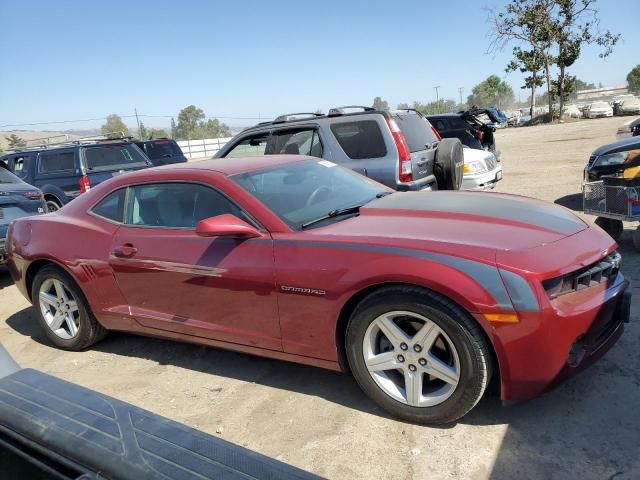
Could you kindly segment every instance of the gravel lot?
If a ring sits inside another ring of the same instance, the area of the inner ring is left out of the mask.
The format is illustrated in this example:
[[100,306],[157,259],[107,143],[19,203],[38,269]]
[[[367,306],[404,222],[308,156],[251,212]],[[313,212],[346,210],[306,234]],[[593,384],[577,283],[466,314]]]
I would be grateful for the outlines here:
[[[640,418],[635,410],[640,406],[640,336],[639,313],[640,291],[635,289],[631,323],[619,344],[599,363],[549,394],[527,403],[504,408],[496,398],[484,398],[471,415],[449,428],[430,428],[403,423],[390,418],[364,397],[350,377],[318,369],[197,346],[115,333],[89,351],[73,354],[50,347],[37,327],[32,309],[14,287],[5,269],[0,269],[0,341],[22,366],[35,368],[110,395],[326,477],[339,479],[382,478],[391,479],[490,478],[635,479],[640,478]],[[615,130],[625,119],[615,118],[499,131],[497,137],[506,176],[496,190],[537,197],[579,209],[582,168],[592,149],[615,140]],[[632,249],[629,226],[621,242],[624,272],[640,287],[640,254]]]

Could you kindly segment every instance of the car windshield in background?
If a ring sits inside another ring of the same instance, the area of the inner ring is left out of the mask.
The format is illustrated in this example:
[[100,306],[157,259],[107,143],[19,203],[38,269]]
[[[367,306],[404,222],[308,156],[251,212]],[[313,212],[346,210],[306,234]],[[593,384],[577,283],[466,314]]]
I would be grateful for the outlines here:
[[5,184],[22,183],[22,180],[21,180],[16,176],[3,167],[1,165],[0,168],[0,184]]
[[85,156],[87,169],[93,171],[134,168],[147,164],[147,160],[138,148],[131,144],[119,144],[115,145],[104,145],[87,147],[85,151]]
[[155,140],[153,141],[146,142],[146,152],[149,158],[153,159],[157,159],[166,158],[178,155],[181,156],[182,152],[179,148],[174,142],[167,140]]
[[[234,181],[264,204],[295,230],[300,230],[304,224],[342,209],[366,204],[378,196],[392,191],[386,187],[351,171],[324,160],[299,162],[259,171],[240,174],[232,177]],[[328,222],[348,218],[344,216],[335,216],[318,223],[318,227]]]
[[591,107],[592,109],[597,108],[606,108],[610,106],[607,102],[595,102],[591,104]]
[[428,149],[427,145],[430,145],[438,141],[429,124],[424,118],[417,114],[411,112],[409,113],[396,113],[393,117],[406,139],[411,153]]

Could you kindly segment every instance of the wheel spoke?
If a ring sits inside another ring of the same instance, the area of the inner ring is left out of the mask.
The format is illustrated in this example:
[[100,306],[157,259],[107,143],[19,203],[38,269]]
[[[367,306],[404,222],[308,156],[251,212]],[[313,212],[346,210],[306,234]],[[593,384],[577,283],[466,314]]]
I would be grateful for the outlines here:
[[57,297],[64,302],[67,302],[68,300],[63,284],[59,281],[57,280],[53,280],[53,284],[56,292]]
[[78,311],[78,306],[76,301],[74,300],[70,300],[67,302],[68,310],[69,308],[69,313],[72,313]]
[[401,343],[408,341],[408,337],[393,321],[390,317],[386,316],[382,316],[377,319],[376,322],[381,331],[394,346],[394,347],[398,348]]
[[69,313],[64,317],[68,328],[69,333],[71,337],[75,336],[78,330],[78,329],[75,323],[74,316],[70,313]]
[[423,373],[419,371],[413,372],[407,369],[404,374],[405,382],[405,394],[407,403],[411,405],[418,406],[420,402],[422,395]]
[[438,338],[441,332],[440,328],[432,321],[427,321],[422,327],[414,336],[412,339],[413,345],[417,344],[421,346],[424,352],[429,352],[435,342]]
[[459,375],[454,367],[448,365],[433,355],[428,355],[428,364],[425,370],[429,374],[449,384],[456,385],[459,381]]
[[49,324],[50,328],[54,331],[59,329],[64,321],[65,321],[65,316],[59,311],[54,315],[53,316],[51,321]]
[[396,352],[392,351],[388,351],[390,352],[385,352],[366,359],[366,364],[369,371],[372,372],[382,371],[396,369],[399,367],[396,357]]
[[54,296],[46,292],[41,291],[39,295],[39,297],[40,301],[45,303],[50,306],[56,307],[57,309],[57,297]]

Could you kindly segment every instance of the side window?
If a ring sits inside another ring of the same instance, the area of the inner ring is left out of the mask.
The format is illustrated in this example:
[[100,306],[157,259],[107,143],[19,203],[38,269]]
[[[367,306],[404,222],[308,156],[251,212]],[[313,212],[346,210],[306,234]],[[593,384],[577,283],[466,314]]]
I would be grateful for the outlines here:
[[122,224],[124,220],[124,210],[126,194],[126,188],[123,188],[111,193],[96,205],[93,207],[92,212],[97,215]]
[[49,173],[63,171],[73,170],[75,166],[75,162],[74,161],[75,155],[73,151],[69,152],[61,152],[57,153],[53,152],[45,153],[40,154],[39,158],[38,173]]
[[378,158],[386,156],[387,152],[383,137],[377,122],[373,120],[363,120],[359,121],[340,123],[335,123],[330,126],[332,132],[340,145],[349,158],[354,159],[359,159]]
[[273,151],[268,153],[279,154],[296,154],[314,156],[321,158],[323,153],[322,146],[318,133],[316,129],[308,129],[304,130],[291,130],[276,132],[273,135],[272,143],[274,144]]
[[232,214],[241,218],[245,217],[240,209],[220,193],[213,189],[199,184],[187,183],[159,183],[135,186],[130,188],[128,211],[126,223],[134,225],[155,227],[178,228],[195,228],[198,222],[209,217],[225,214]]
[[228,157],[236,157],[259,156],[265,155],[265,153],[269,137],[269,133],[264,133],[254,136],[245,138],[233,147],[225,156]]
[[436,120],[431,120],[431,122],[436,130],[440,132],[440,131],[444,131],[448,130],[448,126],[446,121],[443,119],[434,119]]
[[14,156],[13,159],[13,171],[15,175],[24,180],[27,176],[28,172],[28,157],[24,156]]

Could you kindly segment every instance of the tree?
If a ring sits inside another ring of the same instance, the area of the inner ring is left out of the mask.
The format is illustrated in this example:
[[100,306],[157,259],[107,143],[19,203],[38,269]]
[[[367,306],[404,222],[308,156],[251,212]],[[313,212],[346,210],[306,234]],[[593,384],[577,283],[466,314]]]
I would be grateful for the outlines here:
[[138,138],[140,139],[144,139],[149,138],[149,133],[145,126],[143,122],[140,122],[139,127],[137,134]]
[[170,126],[171,135],[171,138],[177,138],[177,126],[174,118],[172,116]]
[[425,115],[436,114],[434,113],[453,112],[459,110],[458,106],[454,100],[446,99],[441,99],[437,102],[430,102],[425,104],[415,101],[410,105],[407,103],[401,103],[396,107],[399,109],[414,109]]
[[203,110],[192,105],[184,108],[179,112],[177,124],[172,120],[172,136],[177,139],[183,140],[226,137],[232,135],[229,128],[225,123],[220,123],[218,119],[208,119],[205,121],[206,116]]
[[502,109],[505,109],[511,106],[515,100],[514,92],[510,86],[496,75],[491,75],[481,83],[473,87],[471,95],[468,96],[468,105],[475,105],[479,107],[486,107],[495,106]]
[[102,125],[101,130],[102,134],[107,136],[112,135],[121,135],[126,136],[130,135],[128,127],[124,123],[122,119],[118,114],[112,114],[106,117],[106,123]]
[[12,134],[4,138],[8,142],[8,146],[9,150],[13,150],[26,147],[26,141],[20,137],[19,138],[16,134]]
[[629,90],[634,93],[640,93],[640,64],[638,64],[630,71],[626,78]]
[[373,107],[375,110],[384,111],[388,111],[389,107],[388,102],[384,101],[381,97],[375,97],[373,101]]
[[535,92],[537,87],[541,87],[544,83],[541,72],[543,65],[543,57],[534,49],[527,51],[515,46],[513,50],[514,59],[507,65],[506,72],[510,72],[518,70],[522,73],[530,72],[530,75],[525,77],[525,83],[521,88],[531,90],[530,101],[530,115],[533,119],[536,100]]
[[169,136],[168,132],[164,129],[152,128],[148,130],[149,138],[168,138]]

